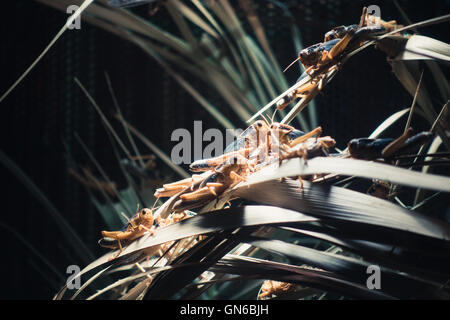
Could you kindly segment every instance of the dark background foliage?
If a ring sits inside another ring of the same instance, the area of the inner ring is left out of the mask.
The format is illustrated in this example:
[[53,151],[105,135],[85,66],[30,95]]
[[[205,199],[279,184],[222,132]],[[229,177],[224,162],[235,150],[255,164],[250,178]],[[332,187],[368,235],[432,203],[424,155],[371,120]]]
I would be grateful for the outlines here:
[[[71,156],[81,164],[90,164],[73,134],[78,133],[110,176],[120,182],[122,178],[107,135],[99,117],[74,81],[77,76],[111,120],[113,106],[104,75],[105,70],[109,74],[124,117],[140,130],[168,154],[175,143],[170,141],[171,132],[177,128],[193,129],[193,120],[203,120],[203,129],[221,127],[155,62],[135,46],[83,21],[81,30],[67,31],[31,73],[1,105],[1,148],[36,184],[63,215],[95,255],[105,252],[96,244],[101,231],[105,226],[83,187],[67,173],[68,164],[64,142]],[[22,235],[64,275],[67,265],[80,263],[46,210],[4,166],[0,167],[3,190],[1,205],[2,260],[1,265],[3,278],[0,293],[0,298],[27,298],[50,299],[62,283],[5,225]],[[319,122],[326,134],[334,137],[343,148],[349,139],[368,135],[381,121],[394,112],[410,105],[412,99],[392,73],[383,53],[371,48],[351,59],[332,82],[316,100]],[[279,8],[270,1],[254,1],[257,12],[264,25],[272,47],[282,67],[286,66],[296,57],[289,31],[289,23],[298,23],[305,46],[321,41],[324,33],[334,26],[359,22],[362,5],[379,4],[383,18],[405,23],[392,1],[355,1],[307,0],[303,1],[280,1],[289,7],[296,21],[288,21]],[[49,42],[65,22],[68,15],[33,1],[15,0],[2,4],[0,60],[0,89],[2,93],[14,82]],[[449,12],[449,1],[398,1],[414,23]],[[230,119],[237,119],[226,105],[198,80],[188,80],[212,99]],[[421,29],[423,34],[448,42],[448,23]],[[162,8],[150,19],[161,26],[175,32],[167,12]],[[299,74],[293,67],[287,73],[290,83],[294,83]],[[420,118],[414,116],[413,127],[427,128]],[[144,6],[132,10],[148,18],[148,8]],[[159,163],[159,170],[170,172],[163,164]],[[244,128],[244,123],[235,123],[239,127]],[[247,21],[240,12],[241,21]]]

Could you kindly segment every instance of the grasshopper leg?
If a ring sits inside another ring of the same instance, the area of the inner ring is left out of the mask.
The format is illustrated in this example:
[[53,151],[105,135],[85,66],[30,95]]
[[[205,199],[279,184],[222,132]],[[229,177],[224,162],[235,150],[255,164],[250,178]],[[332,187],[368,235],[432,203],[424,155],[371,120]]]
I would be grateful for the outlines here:
[[359,29],[367,25],[367,7],[363,7],[362,16],[361,14],[360,22],[358,26],[358,30]]
[[147,227],[143,225],[139,225],[139,229],[143,229],[147,231],[148,232],[150,233],[148,234],[154,235],[155,232]]
[[198,200],[203,197],[206,196],[210,196],[215,194],[212,192],[211,191],[211,186],[206,186],[204,187],[199,189],[195,191],[181,195],[180,194],[180,198],[184,201],[189,201]]
[[207,183],[206,185],[208,188],[210,193],[217,197],[217,193],[215,192],[215,188],[218,187],[222,186],[222,184],[220,183]]
[[271,295],[271,293],[267,291],[267,292],[262,293],[259,295],[259,299],[260,299],[269,295],[270,293]]
[[304,186],[303,180],[300,175],[299,177],[298,175],[298,179],[300,183],[299,190],[300,191],[302,191]]
[[131,232],[113,231],[112,232],[108,231],[102,231],[102,236],[104,237],[108,237],[117,240],[119,248],[119,250],[116,254],[109,258],[109,260],[112,260],[118,257],[121,253],[123,249],[121,242],[121,240],[124,240],[129,238],[132,234]]
[[314,70],[314,66],[312,66],[308,67],[305,71],[305,72],[309,77],[313,78],[312,74],[310,73]]
[[115,259],[120,255],[123,250],[123,248],[121,244],[121,242],[118,238],[117,243],[118,241],[119,250],[116,254],[111,256],[111,257],[108,258],[108,261],[111,261]]
[[290,143],[290,147],[293,147],[299,144],[304,142],[308,139],[315,135],[320,135],[322,132],[322,128],[319,126],[311,131],[297,138]]
[[335,58],[344,51],[347,46],[352,38],[354,34],[354,32],[353,30],[348,33],[335,45],[333,47],[327,54],[327,58],[331,60],[332,60]]
[[230,174],[230,178],[234,179],[237,180],[235,179],[242,181],[246,181],[246,179],[238,174],[234,171],[231,171]]
[[413,132],[412,128],[410,127],[399,137],[384,148],[381,154],[383,158],[388,158],[393,155],[402,147],[407,139],[412,136],[412,132]]

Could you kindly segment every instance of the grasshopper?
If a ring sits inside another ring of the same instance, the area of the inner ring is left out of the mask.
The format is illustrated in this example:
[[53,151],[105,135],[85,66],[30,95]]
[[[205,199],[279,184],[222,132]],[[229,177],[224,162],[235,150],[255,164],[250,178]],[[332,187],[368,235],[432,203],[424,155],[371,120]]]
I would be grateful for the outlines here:
[[[152,235],[155,233],[151,229],[153,225],[154,221],[152,210],[147,208],[144,208],[139,211],[130,219],[128,223],[123,230],[119,231],[102,231],[101,233],[103,238],[99,240],[100,245],[107,248],[115,249],[120,248],[116,255],[111,257],[110,260],[117,258],[123,250],[122,241],[127,243],[142,236],[146,232]],[[117,245],[109,243],[117,241]]]
[[[297,158],[302,158],[305,160],[320,156],[328,156],[328,149],[336,144],[335,140],[329,136],[312,138],[313,136],[322,134],[322,127],[318,127],[313,130],[295,139],[284,144],[280,149],[280,153],[278,159],[279,165],[284,159]],[[300,189],[304,188],[303,187],[303,182],[302,177],[299,176],[298,179],[300,182]]]
[[196,208],[220,195],[227,189],[244,180],[246,175],[253,170],[253,162],[249,160],[245,157],[239,154],[233,156],[228,158],[217,167],[211,169],[199,175],[194,175],[195,179],[188,178],[168,185],[164,185],[163,188],[157,190],[154,196],[173,196],[181,192],[178,199],[172,208],[174,212],[181,212],[188,209]]
[[361,46],[362,43],[379,35],[395,29],[397,25],[395,21],[386,22],[377,17],[369,15],[366,8],[364,6],[359,25],[354,24],[349,26],[340,26],[333,29],[326,33],[324,37],[324,42],[313,45],[300,51],[298,58],[294,61],[298,60],[307,68],[305,72],[309,75],[312,70],[316,70],[325,65],[337,62],[344,53]]
[[312,137],[316,135],[320,135],[322,132],[322,128],[318,127],[307,133],[299,134],[299,131],[290,126],[283,124],[274,123],[271,127],[271,143],[272,150],[277,150],[280,154],[292,152],[294,147],[301,144],[305,142]]
[[205,172],[197,175],[195,174],[190,178],[188,178],[168,184],[164,184],[161,189],[159,187],[153,195],[157,198],[171,197],[180,192],[184,190],[189,188],[192,190],[202,182],[209,173]]
[[209,199],[216,197],[222,193],[228,188],[232,187],[237,183],[246,180],[242,175],[247,175],[251,170],[250,164],[247,158],[239,155],[235,155],[227,160],[217,168],[211,171],[211,174],[200,184],[198,189],[192,192],[180,195],[181,200],[186,201],[195,201]]
[[324,41],[310,46],[300,51],[297,57],[284,71],[290,68],[296,61],[300,61],[306,70],[303,73],[297,81],[298,82],[307,76],[311,76],[312,80],[300,87],[290,92],[277,102],[277,109],[282,110],[293,101],[298,98],[304,97],[317,88],[321,91],[326,74],[335,69],[338,69],[341,61],[345,54],[360,47],[365,41],[373,39],[377,36],[394,30],[398,27],[395,20],[387,22],[378,17],[367,14],[367,8],[364,6],[359,25],[354,24],[347,26],[339,26],[327,32],[324,37]]
[[258,299],[266,298],[267,296],[270,297],[273,295],[279,295],[285,293],[294,292],[299,288],[300,288],[298,285],[290,283],[271,280],[265,280],[261,288],[261,293],[259,294]]
[[254,151],[260,144],[265,142],[265,138],[269,131],[269,125],[265,121],[260,120],[256,121],[240,134],[236,140],[225,148],[224,154],[217,157],[194,161],[190,166],[190,170],[194,172],[204,172],[219,167],[223,163],[237,155],[241,155],[248,158],[250,153]]
[[413,131],[410,127],[406,132],[396,139],[392,138],[375,139],[361,138],[352,139],[348,144],[348,149],[351,156],[355,158],[369,160],[374,160],[379,158],[388,159],[396,156],[403,155],[428,142],[433,137],[433,133],[426,131],[413,135]]
[[295,145],[291,148],[284,154],[280,155],[280,162],[285,159],[287,159],[299,157],[305,160],[320,156],[328,156],[328,149],[335,146],[336,143],[334,139],[329,136],[313,138],[306,139],[303,143]]

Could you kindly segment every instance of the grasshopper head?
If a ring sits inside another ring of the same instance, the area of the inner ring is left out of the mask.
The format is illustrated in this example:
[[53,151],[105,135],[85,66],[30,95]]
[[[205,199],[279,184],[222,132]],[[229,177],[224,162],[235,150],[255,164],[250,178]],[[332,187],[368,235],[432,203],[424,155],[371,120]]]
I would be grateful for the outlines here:
[[321,47],[321,43],[319,43],[311,46],[300,51],[298,56],[298,60],[306,67],[312,66],[316,64],[318,62],[320,55],[319,55]]
[[266,122],[265,122],[262,120],[258,120],[254,122],[253,125],[256,130],[261,130],[267,126]]
[[152,212],[153,211],[147,208],[144,208],[140,211],[139,216],[141,223],[142,223],[148,226],[154,225],[153,224],[153,220],[154,220]]

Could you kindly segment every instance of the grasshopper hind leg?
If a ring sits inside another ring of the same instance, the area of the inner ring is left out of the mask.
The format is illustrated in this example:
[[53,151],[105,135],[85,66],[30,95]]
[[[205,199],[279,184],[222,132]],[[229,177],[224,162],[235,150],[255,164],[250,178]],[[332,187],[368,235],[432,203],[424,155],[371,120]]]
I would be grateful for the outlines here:
[[119,247],[119,251],[115,254],[108,258],[108,261],[111,261],[119,257],[120,254],[122,253],[123,249],[122,245],[120,240],[117,240],[118,245]]

